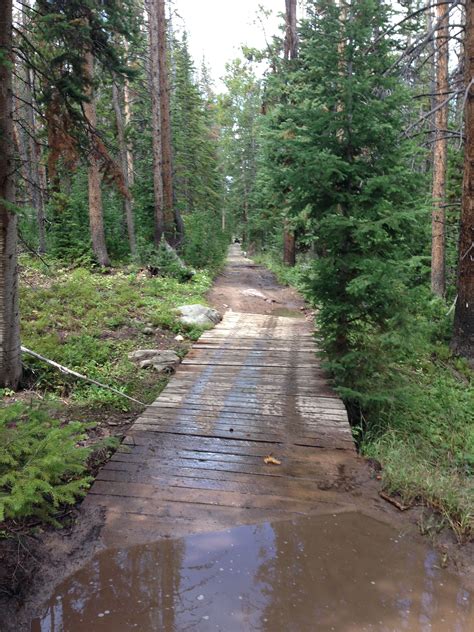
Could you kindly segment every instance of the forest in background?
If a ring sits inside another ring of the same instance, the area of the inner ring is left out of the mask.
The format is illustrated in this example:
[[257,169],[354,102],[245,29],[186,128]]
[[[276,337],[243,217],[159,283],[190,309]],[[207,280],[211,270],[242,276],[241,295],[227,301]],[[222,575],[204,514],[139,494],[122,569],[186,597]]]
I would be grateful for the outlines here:
[[99,462],[103,461],[141,406],[109,391],[70,378],[20,352],[19,324],[23,346],[145,403],[151,403],[166,382],[149,371],[139,375],[127,352],[152,340],[183,355],[200,330],[188,330],[177,322],[174,308],[184,303],[201,302],[222,264],[232,235],[239,237],[250,254],[273,269],[282,281],[296,285],[316,310],[316,330],[331,376],[346,404],[360,452],[380,464],[383,487],[404,503],[427,503],[463,540],[472,536],[474,444],[472,364],[474,263],[471,146],[474,142],[474,29],[471,3],[408,1],[396,6],[377,0],[282,2],[282,30],[262,51],[243,46],[241,58],[229,61],[221,92],[216,92],[208,69],[190,57],[185,26],[165,0],[27,0],[3,3],[0,15],[1,84],[12,88],[0,97],[0,152],[2,244],[1,317],[3,406],[0,412],[0,521],[55,519],[62,508],[84,493]]

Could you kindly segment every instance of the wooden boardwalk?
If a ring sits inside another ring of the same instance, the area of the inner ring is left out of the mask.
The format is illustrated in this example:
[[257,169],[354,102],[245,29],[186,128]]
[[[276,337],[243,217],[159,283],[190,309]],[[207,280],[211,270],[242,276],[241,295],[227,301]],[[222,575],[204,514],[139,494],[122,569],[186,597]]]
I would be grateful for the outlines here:
[[[101,471],[84,503],[85,507],[98,505],[105,508],[104,540],[106,544],[120,546],[190,533],[314,513],[354,509],[341,499],[336,481],[349,454],[356,455],[345,408],[328,384],[318,362],[311,326],[305,319],[228,312],[220,325],[200,338],[160,396],[133,425],[121,448]],[[264,458],[271,455],[282,464],[266,464]]]

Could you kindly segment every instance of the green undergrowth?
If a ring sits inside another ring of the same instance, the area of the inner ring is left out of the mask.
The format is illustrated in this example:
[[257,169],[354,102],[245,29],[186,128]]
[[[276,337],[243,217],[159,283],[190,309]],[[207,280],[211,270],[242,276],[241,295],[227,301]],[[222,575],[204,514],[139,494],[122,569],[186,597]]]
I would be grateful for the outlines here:
[[441,346],[414,362],[393,368],[398,372],[399,386],[385,406],[380,407],[379,414],[366,420],[366,432],[362,435],[361,450],[363,454],[377,459],[383,466],[382,478],[385,489],[390,493],[400,495],[406,504],[419,503],[426,504],[436,509],[451,526],[460,539],[468,538],[474,534],[474,422],[473,418],[474,386],[473,374],[463,362],[450,357],[447,347]]
[[293,267],[286,266],[271,250],[266,252],[258,254],[251,258],[257,263],[271,270],[276,277],[279,283],[286,286],[292,286],[301,289],[302,285],[302,281],[306,268],[305,264],[299,263]]
[[[150,276],[149,271],[133,266],[101,272],[87,267],[68,268],[55,261],[40,261],[23,255],[20,260],[21,270],[20,296],[22,345],[29,349],[72,370],[116,389],[146,404],[151,403],[166,384],[167,378],[151,369],[140,369],[128,359],[129,352],[141,348],[173,349],[181,356],[185,355],[189,342],[203,333],[201,328],[189,328],[179,323],[175,308],[184,304],[205,303],[204,297],[212,282],[211,273],[194,270],[192,275],[172,274],[165,276]],[[11,520],[19,521],[27,527],[32,517],[59,525],[58,516],[63,507],[74,504],[87,490],[96,467],[107,458],[107,453],[117,445],[125,424],[129,424],[142,407],[110,391],[66,375],[40,361],[24,354],[24,392],[16,394],[4,389],[0,394],[3,398],[0,414],[0,510],[1,536],[8,536]],[[183,335],[184,341],[174,340],[178,333]]]
[[[149,276],[147,272],[133,267],[113,270],[107,273],[95,272],[86,268],[66,269],[53,264],[48,270],[27,258],[22,260],[21,308],[22,344],[32,350],[90,378],[112,386],[131,396],[148,403],[156,394],[142,378],[147,372],[137,372],[136,364],[128,360],[128,353],[136,348],[175,347],[174,336],[179,333],[190,339],[198,338],[202,330],[184,326],[178,322],[175,308],[183,304],[204,303],[204,296],[213,281],[207,271],[196,272],[190,279],[184,280],[166,276]],[[35,389],[59,397],[67,396],[74,402],[83,405],[112,405],[122,409],[130,407],[128,401],[109,391],[67,377],[40,361],[25,356],[24,360]],[[150,327],[155,333],[150,336]],[[184,353],[184,348],[176,350]]]
[[[333,371],[335,386],[345,401],[351,417],[354,436],[363,455],[377,460],[382,465],[382,484],[388,493],[399,496],[405,504],[425,504],[435,509],[452,528],[461,541],[474,535],[474,374],[465,361],[452,356],[448,347],[451,324],[443,302],[431,299],[423,289],[417,289],[411,318],[398,331],[396,324],[391,324],[384,335],[374,336],[368,329],[358,344],[364,351],[363,357],[357,359],[358,369],[352,371],[350,355],[345,356],[346,365],[340,363]],[[297,287],[309,301],[313,295],[307,280],[308,266],[299,262],[295,268],[287,268],[270,254],[256,256],[256,261],[270,268],[281,282]],[[337,366],[327,361],[329,370]],[[317,300],[312,303],[317,308]]]
[[[88,472],[88,462],[92,454],[98,450],[115,447],[115,441],[110,438],[95,445],[95,447],[82,445],[87,438],[87,425],[77,421],[65,424],[51,418],[42,408],[19,403],[0,409],[0,525],[8,520],[20,520],[35,517],[58,526],[57,514],[61,507],[73,504],[86,493],[93,479]],[[0,536],[9,532],[0,530]]]

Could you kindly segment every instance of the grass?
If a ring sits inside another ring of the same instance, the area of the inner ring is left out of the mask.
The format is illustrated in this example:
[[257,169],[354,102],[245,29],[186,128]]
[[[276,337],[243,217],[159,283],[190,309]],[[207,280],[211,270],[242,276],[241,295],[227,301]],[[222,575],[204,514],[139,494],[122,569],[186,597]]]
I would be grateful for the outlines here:
[[[199,271],[187,282],[168,277],[151,277],[137,266],[102,272],[80,267],[66,268],[53,261],[43,263],[24,255],[20,260],[21,269],[20,282],[21,338],[24,346],[62,365],[116,389],[146,404],[151,403],[167,383],[167,378],[151,369],[140,369],[128,359],[129,352],[141,348],[174,349],[180,356],[184,356],[191,340],[197,338],[203,330],[184,326],[179,322],[175,308],[183,304],[204,303],[204,296],[212,281],[210,273]],[[0,536],[9,532],[4,520],[28,519],[32,516],[50,517],[54,523],[56,513],[65,504],[72,504],[85,492],[98,466],[106,460],[119,443],[115,437],[121,437],[142,407],[110,391],[65,375],[41,361],[24,355],[24,391],[17,393],[4,388],[0,393],[3,400],[0,410],[0,436],[3,440],[0,456]],[[175,341],[177,333],[183,334],[184,341]]]
[[[413,327],[412,340],[404,341],[405,352],[400,358],[395,351],[390,361],[366,382],[355,386],[369,399],[379,392],[386,400],[377,407],[363,411],[363,422],[353,429],[362,454],[378,461],[382,467],[382,484],[387,493],[399,496],[405,504],[419,504],[431,507],[450,525],[460,541],[469,539],[474,533],[474,374],[465,361],[451,355],[448,345],[451,326],[440,303],[433,313],[424,315],[422,308]],[[255,260],[273,271],[281,283],[295,286],[311,301],[304,283],[306,270],[304,262],[293,268],[286,267],[270,253],[257,256]],[[370,364],[370,353],[377,353],[377,341],[368,339],[367,344],[367,363]]]
[[383,466],[382,479],[384,487],[390,494],[399,494],[405,503],[420,503],[433,507],[450,525],[460,540],[469,538],[474,532],[474,421],[472,412],[474,399],[474,376],[465,363],[450,356],[447,347],[439,345],[435,353],[427,354],[411,366],[398,367],[405,377],[405,386],[398,393],[394,404],[381,412],[377,418],[371,420],[361,446],[362,453],[378,460]]
[[[191,281],[183,282],[167,277],[151,277],[137,268],[115,270],[109,273],[94,272],[86,268],[66,269],[53,264],[49,269],[24,256],[21,261],[22,267],[20,301],[23,345],[44,356],[96,380],[115,387],[127,394],[147,403],[153,400],[162,385],[155,375],[156,388],[151,388],[145,371],[137,372],[135,364],[128,360],[128,352],[141,347],[175,348],[182,356],[187,349],[173,340],[179,332],[191,340],[197,338],[202,330],[186,327],[178,322],[174,308],[187,303],[203,303],[205,293],[211,285],[211,276],[205,271],[198,272]],[[130,408],[127,400],[98,387],[71,380],[41,362],[25,357],[25,365],[30,374],[32,388],[43,393],[50,398],[68,398],[68,402],[85,406],[114,406],[124,410]],[[145,334],[149,326],[157,330],[154,335]]]

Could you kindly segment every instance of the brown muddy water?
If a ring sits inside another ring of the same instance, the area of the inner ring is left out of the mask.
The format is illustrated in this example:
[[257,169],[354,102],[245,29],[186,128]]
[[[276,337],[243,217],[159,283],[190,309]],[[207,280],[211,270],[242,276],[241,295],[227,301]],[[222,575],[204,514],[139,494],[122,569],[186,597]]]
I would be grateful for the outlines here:
[[344,513],[250,526],[242,526],[218,533],[207,533],[124,550],[107,550],[60,586],[30,627],[33,632],[118,632],[132,630],[143,632],[222,631],[312,632],[413,631],[472,632],[474,628],[473,594],[461,585],[461,580],[441,568],[437,554],[428,547],[418,545],[386,525],[357,513]]
[[271,315],[279,317],[298,318],[305,318],[305,314],[302,311],[295,309],[284,307],[276,308],[271,310]]

